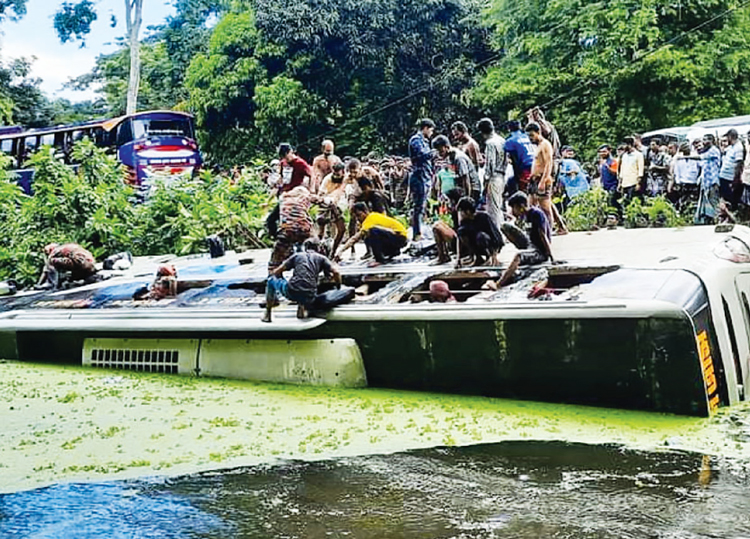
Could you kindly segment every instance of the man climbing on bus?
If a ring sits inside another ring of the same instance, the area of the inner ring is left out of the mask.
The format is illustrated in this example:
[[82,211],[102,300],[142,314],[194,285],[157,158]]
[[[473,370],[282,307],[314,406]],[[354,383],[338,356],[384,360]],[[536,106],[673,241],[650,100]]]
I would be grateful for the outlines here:
[[[294,254],[285,260],[283,264],[271,271],[267,280],[265,313],[261,320],[270,323],[272,319],[271,315],[273,307],[278,305],[278,296],[281,295],[298,304],[297,317],[302,319],[307,317],[309,308],[317,296],[318,278],[321,272],[328,278],[332,278],[337,285],[341,287],[341,276],[336,266],[326,257],[319,253],[320,243],[316,238],[309,238],[304,243],[304,252]],[[293,270],[292,277],[287,281],[283,276],[283,272]]]
[[94,257],[90,252],[79,245],[74,243],[62,244],[52,243],[45,246],[44,251],[46,259],[45,266],[35,289],[40,290],[55,290],[61,286],[63,277],[69,277],[69,282],[82,281],[86,285],[97,281],[97,271]]

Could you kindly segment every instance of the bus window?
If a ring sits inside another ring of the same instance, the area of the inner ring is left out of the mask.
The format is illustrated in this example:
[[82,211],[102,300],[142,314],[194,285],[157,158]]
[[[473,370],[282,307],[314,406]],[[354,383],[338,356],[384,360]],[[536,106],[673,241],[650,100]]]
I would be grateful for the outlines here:
[[131,120],[125,120],[118,126],[117,131],[117,146],[119,147],[132,141],[133,139],[133,131],[131,123]]
[[34,136],[30,136],[23,139],[21,149],[21,153],[19,162],[19,166],[23,167],[26,160],[30,158],[33,153],[37,150],[38,146],[38,137]]
[[737,383],[742,386],[744,378],[739,357],[739,353],[735,330],[731,316],[730,309],[726,300],[722,295],[722,301],[724,313],[729,335],[736,372]]
[[178,118],[167,120],[156,120],[145,118],[136,118],[132,120],[134,138],[139,139],[154,136],[167,136],[193,138],[192,127],[190,119],[186,118]]
[[39,146],[53,146],[54,144],[55,138],[54,134],[48,134],[40,137],[39,136],[40,140]]
[[13,140],[11,139],[5,139],[0,142],[0,151],[8,155],[13,155]]

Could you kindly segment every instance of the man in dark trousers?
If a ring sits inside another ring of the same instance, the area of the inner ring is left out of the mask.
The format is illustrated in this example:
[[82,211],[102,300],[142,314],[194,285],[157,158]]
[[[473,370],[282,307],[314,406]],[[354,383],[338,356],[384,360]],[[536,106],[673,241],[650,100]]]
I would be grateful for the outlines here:
[[[270,272],[266,287],[266,311],[261,321],[270,323],[272,309],[278,302],[278,294],[282,295],[293,301],[298,303],[297,317],[301,319],[307,317],[307,310],[314,300],[317,294],[318,277],[321,272],[325,274],[327,278],[332,278],[340,287],[341,283],[341,276],[336,266],[326,257],[318,253],[320,245],[317,239],[311,238],[304,242],[304,252],[295,254],[290,257],[281,265]],[[287,281],[283,276],[283,272],[291,269],[294,275]]]
[[[514,276],[519,266],[535,265],[540,264],[548,260],[553,261],[551,246],[551,227],[545,212],[536,206],[529,206],[528,197],[524,192],[516,192],[507,202],[516,221],[516,225],[509,223],[502,224],[502,231],[519,250],[501,277],[497,284],[501,287],[509,283]],[[523,229],[527,224],[530,228],[528,235]]]
[[341,254],[355,245],[358,241],[363,240],[372,253],[375,260],[371,265],[382,264],[388,259],[398,256],[407,242],[407,230],[400,222],[384,214],[370,211],[367,205],[363,202],[359,202],[354,205],[352,212],[353,216],[360,224],[360,231],[350,238],[339,250],[334,259],[340,261]]
[[420,239],[421,229],[421,217],[425,209],[427,194],[433,178],[433,154],[429,143],[435,128],[434,122],[429,119],[423,119],[419,121],[418,131],[409,139],[409,156],[411,160],[412,170],[409,180],[409,189],[413,205],[412,224],[413,234],[412,238],[415,242]]
[[458,202],[457,209],[460,216],[458,234],[461,246],[461,255],[469,255],[473,257],[472,265],[481,267],[489,258],[493,263],[497,263],[496,256],[502,248],[504,243],[502,236],[493,219],[485,212],[476,210],[476,206],[473,198],[465,197]]

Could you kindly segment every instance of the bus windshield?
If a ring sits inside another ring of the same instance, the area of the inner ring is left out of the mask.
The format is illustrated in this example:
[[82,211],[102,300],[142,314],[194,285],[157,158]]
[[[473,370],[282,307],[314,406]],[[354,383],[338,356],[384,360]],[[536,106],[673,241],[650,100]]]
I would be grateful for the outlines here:
[[178,118],[166,120],[160,120],[145,118],[134,118],[132,122],[134,138],[138,139],[156,136],[182,137],[193,138],[192,125],[190,120],[186,118]]

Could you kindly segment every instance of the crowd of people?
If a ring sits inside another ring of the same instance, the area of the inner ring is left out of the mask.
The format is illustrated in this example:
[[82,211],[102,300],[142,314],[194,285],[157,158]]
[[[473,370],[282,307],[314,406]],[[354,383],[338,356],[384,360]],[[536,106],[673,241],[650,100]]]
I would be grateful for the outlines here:
[[[615,148],[607,144],[600,145],[596,163],[582,165],[572,147],[561,145],[556,129],[537,107],[526,112],[525,122],[510,120],[496,129],[492,120],[484,117],[474,125],[475,139],[465,122],[454,122],[446,133],[437,134],[435,122],[422,118],[408,142],[409,157],[368,155],[362,158],[338,157],[332,140],[322,142],[321,151],[309,165],[288,143],[279,144],[278,157],[263,171],[263,178],[278,200],[266,220],[267,231],[275,242],[269,266],[270,276],[267,294],[268,319],[279,294],[311,301],[319,273],[339,275],[335,265],[349,252],[354,259],[356,243],[363,242],[371,265],[379,265],[400,255],[410,242],[428,253],[434,239],[435,264],[475,265],[498,265],[498,255],[506,244],[513,244],[518,250],[495,285],[504,286],[512,281],[519,266],[553,261],[552,237],[568,233],[563,215],[566,205],[596,186],[607,192],[614,225],[623,219],[624,208],[635,199],[664,196],[682,210],[694,208],[695,224],[710,224],[750,216],[750,155],[735,129],[730,129],[717,141],[712,134],[680,144],[652,137],[647,147],[638,135],[628,136]],[[71,247],[48,246],[48,261],[39,286],[57,287],[58,272],[78,268],[81,278],[91,278],[92,256]],[[293,270],[296,274],[288,283],[283,277],[284,270]],[[304,243],[304,252],[295,254]]]
[[[279,159],[265,171],[264,179],[278,196],[278,203],[268,215],[267,228],[275,242],[269,265],[270,276],[266,306],[275,304],[279,294],[294,298],[301,293],[299,273],[287,261],[299,262],[294,248],[315,237],[315,252],[328,254],[327,263],[304,263],[301,272],[313,281],[321,271],[336,271],[333,262],[337,262],[360,241],[364,243],[371,265],[378,265],[397,257],[409,242],[419,244],[426,235],[434,238],[438,264],[474,265],[497,264],[499,253],[507,242],[513,243],[518,251],[496,284],[502,286],[511,282],[519,266],[538,264],[552,259],[552,223],[557,225],[559,234],[567,233],[564,221],[552,200],[556,169],[559,165],[552,141],[558,141],[552,125],[534,108],[523,131],[519,122],[509,122],[510,135],[507,141],[498,134],[490,118],[483,118],[476,126],[483,139],[483,148],[471,135],[465,123],[456,121],[451,127],[449,136],[435,134],[435,123],[426,118],[419,122],[417,132],[409,139],[409,161],[391,157],[380,160],[371,159],[338,158],[332,140],[323,141],[320,154],[309,164],[287,143],[279,145]],[[411,233],[395,214],[408,208]],[[283,279],[284,269],[294,269],[294,276],[288,282]],[[316,239],[326,239],[327,233],[331,236],[329,249]],[[270,320],[270,308],[263,320]]]

